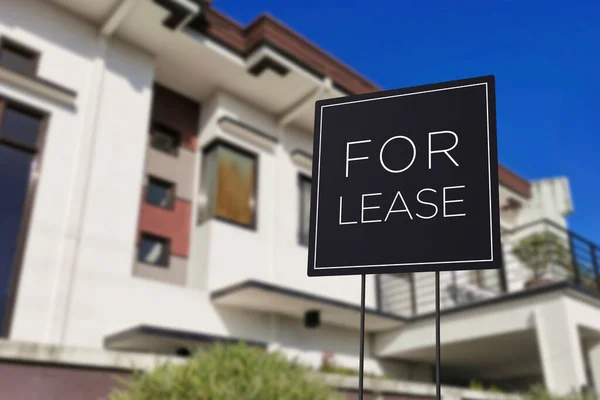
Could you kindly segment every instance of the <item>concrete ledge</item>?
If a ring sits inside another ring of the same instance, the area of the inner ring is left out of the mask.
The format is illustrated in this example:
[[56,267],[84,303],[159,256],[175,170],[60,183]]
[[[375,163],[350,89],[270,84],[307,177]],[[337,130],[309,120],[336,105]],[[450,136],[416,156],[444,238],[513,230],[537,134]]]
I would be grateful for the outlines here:
[[[166,363],[177,364],[184,363],[187,359],[182,357],[115,351],[100,349],[80,348],[6,340],[0,340],[0,364],[2,361],[77,367],[130,371],[134,369],[141,370],[149,370]],[[411,397],[435,398],[435,385],[431,384],[381,379],[365,378],[364,383],[364,390],[375,395],[384,394],[399,394]],[[470,390],[458,387],[442,386],[441,395],[444,400],[521,400],[521,396]],[[355,391],[358,387],[358,377],[328,374],[314,373],[314,376],[321,377],[330,385],[340,390]]]
[[238,120],[226,116],[218,119],[218,125],[221,130],[242,140],[251,143],[268,151],[273,152],[276,144],[278,143],[278,139],[275,137]]
[[[420,383],[382,379],[364,378],[364,390],[376,395],[381,394],[403,394],[409,396],[414,396],[428,398],[435,398],[436,394],[435,384]],[[495,393],[465,389],[460,387],[442,386],[441,391],[441,397],[446,400],[522,400],[521,396],[511,394]],[[330,385],[342,390],[357,390],[359,381],[358,376],[345,376],[326,374],[318,374]]]
[[312,155],[301,150],[297,149],[291,152],[291,157],[294,163],[298,166],[307,169],[308,171],[312,171]]
[[148,370],[165,363],[182,363],[186,359],[181,357],[127,352],[110,351],[101,349],[93,349],[70,347],[6,340],[0,340],[0,360],[15,361],[45,364],[59,364],[67,366],[79,366],[83,367],[126,370],[136,369],[141,370]]
[[68,106],[72,106],[75,104],[76,94],[74,91],[35,76],[31,76],[5,68],[0,66],[0,82],[7,83],[16,87],[27,90],[46,99],[52,100]]

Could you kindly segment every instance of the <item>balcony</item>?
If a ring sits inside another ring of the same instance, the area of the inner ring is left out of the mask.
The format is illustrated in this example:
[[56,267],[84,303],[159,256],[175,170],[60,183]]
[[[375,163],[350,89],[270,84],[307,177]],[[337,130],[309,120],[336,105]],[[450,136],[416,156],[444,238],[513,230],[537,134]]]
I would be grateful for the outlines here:
[[[543,219],[503,232],[503,268],[496,270],[440,272],[440,310],[446,311],[501,301],[505,298],[522,296],[561,287],[573,287],[586,293],[600,295],[600,275],[599,270],[600,246],[581,236],[562,227],[551,220]],[[417,317],[432,313],[435,309],[435,273],[418,273],[416,274],[391,274],[377,276],[378,307],[381,312],[398,315],[406,318]]]

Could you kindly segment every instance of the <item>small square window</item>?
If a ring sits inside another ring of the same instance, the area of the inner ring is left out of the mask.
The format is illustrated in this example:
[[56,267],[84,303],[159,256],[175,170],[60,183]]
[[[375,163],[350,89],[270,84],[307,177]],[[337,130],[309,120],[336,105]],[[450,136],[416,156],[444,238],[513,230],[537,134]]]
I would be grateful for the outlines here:
[[164,267],[168,267],[170,254],[170,240],[168,239],[148,234],[142,234],[139,249],[138,260],[143,263]]
[[0,113],[1,118],[0,125],[0,139],[5,139],[6,141],[33,149],[37,148],[37,141],[41,128],[41,117],[33,114],[13,105],[9,104]]
[[18,44],[6,39],[2,39],[0,42],[0,65],[11,70],[25,74],[34,75],[36,71],[39,54]]
[[178,132],[174,130],[170,129],[158,124],[154,124],[152,128],[150,133],[151,139],[151,147],[160,151],[173,155],[177,155],[180,144],[180,136]]
[[308,177],[300,176],[299,180],[300,202],[300,219],[299,240],[300,244],[304,245],[308,245],[309,237],[310,214],[311,194],[311,181]]
[[174,184],[154,177],[150,177],[148,183],[146,194],[146,202],[153,205],[164,208],[173,208],[174,199],[175,195]]

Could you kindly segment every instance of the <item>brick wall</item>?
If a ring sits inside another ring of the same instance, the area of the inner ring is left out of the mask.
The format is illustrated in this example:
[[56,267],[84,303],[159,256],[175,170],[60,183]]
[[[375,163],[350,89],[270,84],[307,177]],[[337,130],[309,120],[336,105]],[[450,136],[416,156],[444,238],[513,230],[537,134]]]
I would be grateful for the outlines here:
[[119,386],[117,377],[126,378],[130,376],[129,372],[116,370],[96,369],[69,366],[49,365],[0,361],[0,400],[102,400],[107,399],[110,392]]

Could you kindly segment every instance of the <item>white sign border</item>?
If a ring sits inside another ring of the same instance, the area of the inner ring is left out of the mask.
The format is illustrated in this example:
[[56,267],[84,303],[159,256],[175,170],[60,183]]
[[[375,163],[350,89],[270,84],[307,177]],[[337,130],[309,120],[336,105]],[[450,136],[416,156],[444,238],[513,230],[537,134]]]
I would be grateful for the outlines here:
[[[490,134],[489,109],[489,94],[487,82],[471,84],[423,91],[411,93],[392,95],[376,98],[359,100],[355,100],[339,103],[323,105],[320,109],[319,146],[318,162],[317,185],[315,220],[314,255],[314,270],[320,269],[359,268],[420,265],[465,263],[488,262],[494,261],[493,231],[491,173]],[[487,259],[447,261],[416,262],[412,263],[402,263],[380,264],[331,266],[318,266],[317,261],[318,230],[320,177],[322,138],[323,109],[329,107],[341,106],[350,104],[382,100],[392,98],[423,94],[464,88],[478,86],[485,85],[486,97],[487,130],[488,166],[488,194],[490,218],[490,250],[491,258]]]

